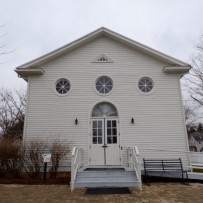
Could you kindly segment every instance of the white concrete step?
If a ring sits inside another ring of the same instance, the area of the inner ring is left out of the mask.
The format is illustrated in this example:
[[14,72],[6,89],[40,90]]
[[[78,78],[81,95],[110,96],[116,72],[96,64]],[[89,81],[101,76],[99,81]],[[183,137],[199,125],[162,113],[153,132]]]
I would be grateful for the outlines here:
[[79,172],[77,173],[77,177],[99,177],[97,176],[102,177],[113,177],[111,176],[115,177],[128,176],[134,176],[135,174],[136,173],[132,171],[116,172],[118,171],[112,172],[104,172],[100,171],[102,172],[90,171],[82,171],[84,172]]
[[99,177],[76,177],[75,183],[76,182],[90,182],[90,181],[94,182],[98,181],[96,182],[103,182],[107,181],[106,182],[110,181],[114,182],[118,181],[116,182],[120,182],[124,181],[122,182],[134,181],[138,181],[136,177],[137,176],[121,176],[113,177],[115,176],[109,177],[103,177],[97,176]]
[[77,172],[76,178],[74,183],[74,187],[128,187],[139,186],[139,183],[137,179],[136,175],[134,171],[126,171],[123,169],[94,169],[90,168],[92,169],[85,169],[87,170]]
[[91,188],[98,187],[138,187],[141,185],[137,182],[114,182],[110,181],[112,182],[108,182],[104,181],[106,182],[75,182],[74,185],[75,188],[80,187],[93,187]]

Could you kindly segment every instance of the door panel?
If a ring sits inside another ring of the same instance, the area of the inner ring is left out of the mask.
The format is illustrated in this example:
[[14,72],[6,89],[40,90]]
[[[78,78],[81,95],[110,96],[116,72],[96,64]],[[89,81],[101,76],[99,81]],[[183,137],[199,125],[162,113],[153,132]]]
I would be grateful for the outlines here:
[[104,144],[104,120],[102,119],[93,119],[91,123],[91,157],[91,164],[94,165],[103,165],[105,164],[104,153],[104,148],[102,147]]
[[105,152],[106,158],[106,165],[120,165],[120,157],[119,140],[118,123],[118,119],[106,119],[105,122],[105,126],[106,126],[105,130],[106,143],[107,147],[106,148],[106,154]]

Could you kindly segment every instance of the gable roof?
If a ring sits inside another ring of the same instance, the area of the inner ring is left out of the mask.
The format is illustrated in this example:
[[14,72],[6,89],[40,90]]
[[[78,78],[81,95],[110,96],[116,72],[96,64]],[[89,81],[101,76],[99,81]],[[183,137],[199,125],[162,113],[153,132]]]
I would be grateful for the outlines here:
[[[31,61],[22,65],[18,66],[15,70],[20,76],[22,72],[26,71],[21,69],[26,69],[27,71],[31,68],[35,68],[50,60],[54,58],[70,51],[101,36],[106,36],[137,50],[138,50],[167,63],[171,65],[173,65],[172,66],[174,70],[174,66],[188,67],[185,69],[189,70],[190,66],[190,65],[184,62],[167,55],[160,52],[142,44],[126,37],[108,29],[104,27],[102,27],[98,29],[74,41],[51,52]],[[164,71],[167,73],[168,69]]]

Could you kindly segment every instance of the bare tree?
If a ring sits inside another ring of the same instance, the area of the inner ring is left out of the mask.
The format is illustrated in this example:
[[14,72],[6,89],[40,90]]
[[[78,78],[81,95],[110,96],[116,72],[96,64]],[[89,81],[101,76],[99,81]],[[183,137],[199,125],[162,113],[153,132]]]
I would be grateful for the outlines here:
[[194,132],[195,130],[195,125],[197,118],[194,106],[192,106],[187,103],[185,103],[184,106],[184,110],[185,114],[184,112],[185,118],[185,122],[188,135],[190,138],[190,133]]
[[8,138],[3,138],[5,139],[0,139],[0,176],[11,175],[14,177],[20,177],[21,173],[22,165],[22,161],[23,159],[21,151],[21,143],[20,141]]
[[[17,48],[10,50],[8,50],[6,44],[3,43],[3,40],[7,34],[6,30],[5,32],[3,28],[7,25],[6,24],[2,24],[1,26],[0,24],[0,41],[1,39],[0,44],[0,56],[5,55],[7,55],[15,51]],[[1,60],[0,63],[3,63]]]
[[31,178],[35,178],[38,176],[39,176],[41,169],[43,165],[43,155],[47,147],[47,143],[44,142],[44,141],[37,139],[33,140],[32,140],[25,145],[23,149],[23,167],[25,171],[29,176]]
[[49,144],[49,148],[52,155],[51,154],[51,159],[52,165],[49,171],[51,179],[52,178],[56,178],[57,173],[58,171],[60,160],[70,152],[70,149],[65,142],[61,141],[57,139],[54,140]]
[[1,89],[0,92],[0,136],[6,138],[22,139],[24,122],[25,109],[26,103],[26,99],[25,92],[23,91],[17,91],[13,92],[9,90],[3,89]]
[[199,42],[196,47],[197,48],[197,52],[196,54],[192,56],[192,67],[189,74],[187,75],[186,79],[189,92],[189,93],[191,97],[199,106],[203,106],[203,34]]
[[190,125],[191,124],[195,121],[196,117],[194,111],[191,106],[187,105],[189,104],[184,104],[185,118],[186,125]]

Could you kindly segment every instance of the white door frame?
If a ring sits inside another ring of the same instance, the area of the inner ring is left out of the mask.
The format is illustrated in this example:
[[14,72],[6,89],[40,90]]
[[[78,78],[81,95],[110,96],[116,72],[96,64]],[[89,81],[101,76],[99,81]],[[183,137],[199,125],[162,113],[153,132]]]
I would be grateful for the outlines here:
[[[89,150],[88,155],[89,153],[89,160],[88,158],[89,165],[101,165],[105,166],[112,165],[121,165],[121,147],[120,142],[121,144],[120,135],[120,127],[118,117],[110,116],[106,116],[102,117],[91,117],[90,120],[90,138],[88,150]],[[92,128],[94,119],[95,121],[99,121],[103,120],[102,125],[103,129],[102,130],[102,134],[103,138],[102,139],[102,143],[95,145],[95,147],[94,149],[94,144],[92,144]],[[113,144],[107,144],[107,121],[110,120],[116,120],[117,138],[117,143]],[[104,162],[97,162],[90,159],[96,159],[95,154],[92,155],[91,153],[104,153],[102,154],[97,154],[98,158],[99,159],[97,160],[102,159],[102,155],[104,158]],[[117,156],[115,160],[113,157],[107,160],[106,157],[107,156],[111,156]],[[107,148],[109,149],[105,149],[105,146],[109,147]],[[98,148],[97,150],[96,148],[97,146]],[[100,148],[103,147],[103,149]]]

